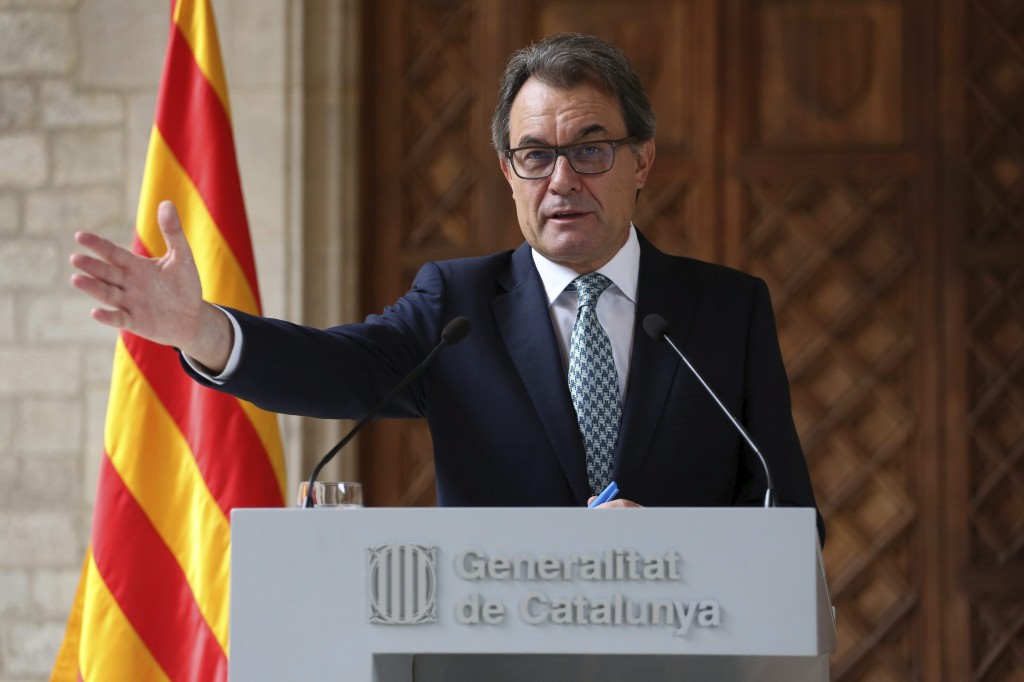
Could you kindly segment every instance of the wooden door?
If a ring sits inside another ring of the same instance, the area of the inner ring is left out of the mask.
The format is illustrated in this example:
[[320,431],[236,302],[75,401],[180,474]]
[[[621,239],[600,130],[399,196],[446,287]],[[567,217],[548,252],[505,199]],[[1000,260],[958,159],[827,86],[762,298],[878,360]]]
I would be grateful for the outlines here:
[[[365,4],[364,282],[364,312],[377,312],[404,292],[418,267],[427,260],[489,253],[521,242],[510,195],[487,140],[497,78],[510,51],[551,32],[571,29],[606,37],[624,49],[646,84],[658,116],[657,159],[635,223],[662,249],[737,266],[767,279],[773,295],[781,341],[793,389],[794,413],[829,532],[826,559],[838,619],[840,652],[831,661],[834,680],[1004,680],[1024,678],[1024,179],[1024,4],[1018,0],[452,0],[379,0]],[[430,439],[423,424],[388,422],[364,435],[360,464],[371,505],[428,505],[434,502]]]
[[940,328],[936,313],[936,235],[927,228],[934,220],[934,129],[925,113],[934,110],[934,93],[928,87],[930,53],[925,10],[916,3],[882,0],[732,3],[725,19],[727,135],[723,138],[726,261],[765,278],[772,292],[781,343],[793,391],[794,414],[828,530],[826,562],[837,619],[840,650],[831,663],[834,679],[892,680],[941,679],[937,563],[920,560],[937,549],[931,529],[937,527],[938,472],[925,462],[937,445],[938,414],[934,381]]
[[971,0],[943,5],[941,78],[940,217],[935,227],[945,236],[941,255],[945,352],[939,387],[945,425],[936,457],[945,473],[943,497],[937,505],[943,513],[941,562],[946,566],[943,600],[948,606],[944,619],[949,650],[964,655],[946,657],[951,679],[990,680],[1024,680],[1024,1]]

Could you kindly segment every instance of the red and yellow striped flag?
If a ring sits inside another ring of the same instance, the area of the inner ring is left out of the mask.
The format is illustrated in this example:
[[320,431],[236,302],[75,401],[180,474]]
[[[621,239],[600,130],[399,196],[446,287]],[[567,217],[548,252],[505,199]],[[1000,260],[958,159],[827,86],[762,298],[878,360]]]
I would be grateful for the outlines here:
[[[284,499],[284,468],[276,417],[229,396],[199,386],[181,370],[175,351],[122,331],[117,340],[90,545],[66,633],[50,680],[108,681],[113,680],[225,680],[227,676],[230,514],[231,508],[281,506]],[[168,198],[176,204],[200,274],[205,299],[250,312],[260,313],[259,293],[236,161],[226,86],[213,16],[208,0],[173,0],[170,34],[144,175],[133,252],[157,258],[166,250],[156,220],[158,202]]]

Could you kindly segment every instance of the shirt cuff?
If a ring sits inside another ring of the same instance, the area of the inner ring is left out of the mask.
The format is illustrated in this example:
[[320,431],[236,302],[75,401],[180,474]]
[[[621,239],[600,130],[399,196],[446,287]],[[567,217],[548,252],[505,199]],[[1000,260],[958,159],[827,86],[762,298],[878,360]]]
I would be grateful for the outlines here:
[[226,365],[223,371],[215,375],[211,374],[210,370],[186,354],[182,353],[184,360],[199,376],[216,385],[223,385],[229,381],[237,370],[240,360],[243,342],[241,328],[235,317],[227,309],[214,305],[226,315],[232,326],[233,332],[233,345]]

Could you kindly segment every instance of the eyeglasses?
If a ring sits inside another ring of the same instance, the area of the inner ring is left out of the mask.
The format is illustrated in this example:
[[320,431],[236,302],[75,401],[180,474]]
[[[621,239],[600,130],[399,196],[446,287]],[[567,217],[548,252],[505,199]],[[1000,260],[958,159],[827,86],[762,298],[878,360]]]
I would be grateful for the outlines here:
[[514,172],[520,178],[530,180],[547,178],[552,174],[559,156],[565,156],[573,170],[580,174],[600,174],[610,171],[615,161],[617,147],[634,140],[631,136],[616,140],[605,140],[585,141],[561,147],[547,146],[527,146],[505,150],[504,155],[510,162]]

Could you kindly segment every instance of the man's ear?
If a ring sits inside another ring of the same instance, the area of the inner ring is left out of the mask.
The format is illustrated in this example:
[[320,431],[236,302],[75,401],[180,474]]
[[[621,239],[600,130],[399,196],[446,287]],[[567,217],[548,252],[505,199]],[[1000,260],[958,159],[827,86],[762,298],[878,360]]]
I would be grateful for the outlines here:
[[510,186],[512,185],[512,171],[509,165],[509,160],[505,157],[499,155],[499,164],[503,174]]
[[655,154],[655,141],[652,139],[641,142],[638,146],[638,149],[635,154],[636,162],[636,170],[635,175],[637,192],[645,186],[648,175],[653,165]]

